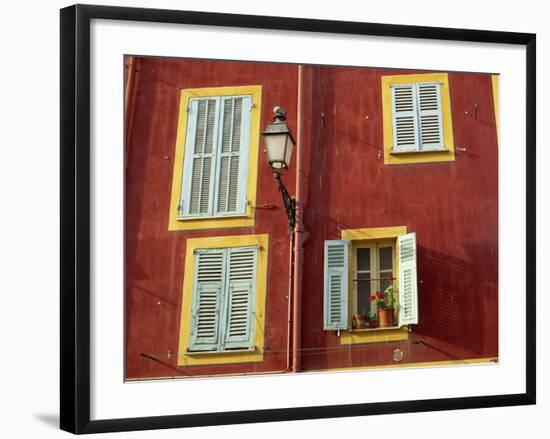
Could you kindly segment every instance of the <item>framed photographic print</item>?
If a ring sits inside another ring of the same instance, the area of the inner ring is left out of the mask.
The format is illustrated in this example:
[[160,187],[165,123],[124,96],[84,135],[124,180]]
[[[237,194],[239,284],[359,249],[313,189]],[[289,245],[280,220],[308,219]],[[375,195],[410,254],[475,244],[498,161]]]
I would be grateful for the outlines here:
[[61,10],[61,428],[76,433],[84,433],[535,404],[535,34],[257,16],[79,5]]

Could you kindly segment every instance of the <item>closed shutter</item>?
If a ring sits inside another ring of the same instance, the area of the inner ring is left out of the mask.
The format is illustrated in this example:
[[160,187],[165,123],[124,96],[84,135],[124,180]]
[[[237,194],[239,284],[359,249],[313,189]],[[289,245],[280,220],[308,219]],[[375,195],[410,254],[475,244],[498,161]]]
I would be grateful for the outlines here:
[[399,291],[399,325],[418,324],[418,299],[417,276],[416,251],[416,233],[411,233],[398,237]]
[[417,97],[413,85],[391,85],[392,99],[393,135],[393,149],[396,151],[413,151],[418,150],[419,142],[417,124]]
[[325,240],[324,263],[324,330],[343,330],[348,329],[348,270],[349,248],[349,241],[343,240]]
[[219,350],[219,320],[224,288],[226,254],[225,250],[197,250],[195,257],[195,271],[191,323],[189,351],[200,351]]
[[257,258],[258,247],[242,247],[228,249],[228,288],[227,293],[225,318],[223,323],[225,328],[224,335],[224,349],[232,349],[253,348],[253,329],[254,325],[255,293]]
[[180,217],[193,216],[206,216],[212,214],[212,199],[214,187],[214,172],[216,161],[216,143],[217,135],[219,98],[210,98],[206,99],[191,99],[188,111],[184,171],[179,209]]
[[250,96],[239,96],[237,97],[223,97],[222,102],[222,110],[220,136],[220,150],[218,158],[218,175],[216,197],[216,214],[229,214],[244,213],[246,209],[246,195],[248,160],[251,100]]
[[432,149],[443,148],[443,133],[440,94],[440,83],[420,83],[416,85],[418,104],[419,111],[420,141],[421,149]]

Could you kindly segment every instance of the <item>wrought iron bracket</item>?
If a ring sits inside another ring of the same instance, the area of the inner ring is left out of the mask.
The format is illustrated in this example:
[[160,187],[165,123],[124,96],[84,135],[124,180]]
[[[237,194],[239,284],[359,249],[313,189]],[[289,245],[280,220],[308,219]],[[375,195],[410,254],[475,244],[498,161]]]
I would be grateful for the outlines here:
[[279,191],[281,194],[288,220],[289,233],[290,235],[294,234],[296,211],[296,203],[295,199],[291,197],[289,193],[281,179],[281,172],[273,172],[276,182],[277,182]]

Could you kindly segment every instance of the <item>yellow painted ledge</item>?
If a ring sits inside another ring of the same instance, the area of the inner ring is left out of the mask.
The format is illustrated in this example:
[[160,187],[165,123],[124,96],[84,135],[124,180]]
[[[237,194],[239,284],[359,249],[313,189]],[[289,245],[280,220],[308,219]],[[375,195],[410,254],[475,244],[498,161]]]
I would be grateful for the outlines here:
[[[450,93],[448,73],[430,73],[426,74],[417,74],[395,75],[381,76],[382,92],[383,128],[384,154],[384,164],[389,165],[403,164],[447,162],[455,160],[455,152],[452,119]],[[420,82],[439,82],[441,94],[441,106],[443,121],[443,133],[445,150],[439,151],[424,151],[401,153],[392,153],[393,147],[393,128],[391,91],[389,86],[397,84],[410,84]]]
[[487,357],[485,358],[464,359],[458,360],[437,361],[427,362],[401,363],[397,363],[385,365],[367,366],[361,366],[342,368],[335,368],[311,370],[303,371],[306,372],[342,371],[355,371],[366,370],[387,369],[410,368],[441,366],[475,365],[478,364],[493,364],[497,365],[499,361],[498,357]]
[[343,345],[366,343],[397,341],[403,341],[408,340],[409,336],[408,327],[405,327],[399,328],[392,328],[384,330],[376,329],[378,330],[369,330],[367,329],[363,330],[347,331],[343,332],[340,337],[340,343]]
[[[255,210],[254,205],[256,198],[258,170],[260,135],[260,123],[262,88],[261,84],[252,86],[217,87],[209,88],[182,89],[180,93],[180,100],[172,183],[168,231],[212,229],[240,227],[251,227],[255,225]],[[190,98],[195,97],[222,96],[232,96],[235,95],[250,95],[252,99],[252,104],[250,130],[250,139],[248,169],[247,198],[248,202],[245,215],[230,217],[218,217],[191,219],[179,219],[177,207],[181,198],[181,190],[188,114],[187,110]]]
[[[182,295],[182,303],[180,323],[178,358],[177,362],[178,366],[210,365],[221,364],[246,363],[263,361],[265,317],[269,234],[260,235],[245,235],[188,239],[185,263],[185,268]],[[192,298],[194,279],[195,249],[243,247],[242,246],[259,246],[256,282],[254,337],[255,351],[194,353],[190,354],[187,352],[190,335]]]
[[499,76],[501,76],[497,74],[493,74],[495,75],[491,75],[492,83],[492,88],[494,108],[496,128],[497,128],[497,139],[499,143],[500,141],[499,118],[500,117],[499,112]]
[[393,226],[391,227],[365,228],[355,229],[345,229],[341,230],[341,239],[346,240],[364,240],[385,239],[389,239],[396,238],[407,233],[407,226]]

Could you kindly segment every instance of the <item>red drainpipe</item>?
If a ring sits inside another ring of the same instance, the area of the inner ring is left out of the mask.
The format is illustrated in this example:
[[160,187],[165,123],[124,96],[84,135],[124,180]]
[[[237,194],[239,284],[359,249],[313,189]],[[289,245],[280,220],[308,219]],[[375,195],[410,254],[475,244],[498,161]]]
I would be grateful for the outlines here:
[[296,206],[296,217],[294,235],[294,264],[293,312],[293,331],[292,338],[293,351],[292,372],[299,372],[301,369],[301,296],[303,252],[304,229],[303,224],[303,135],[303,110],[304,112],[303,85],[304,81],[303,74],[303,65],[298,65],[298,80],[297,127],[296,162],[296,194],[295,198]]

